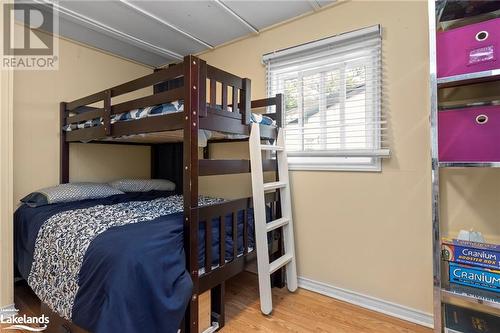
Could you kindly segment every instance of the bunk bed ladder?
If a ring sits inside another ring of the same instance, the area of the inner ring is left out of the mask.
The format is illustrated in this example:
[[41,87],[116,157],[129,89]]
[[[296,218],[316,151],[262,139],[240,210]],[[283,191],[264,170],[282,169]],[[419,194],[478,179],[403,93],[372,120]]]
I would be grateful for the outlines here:
[[[284,140],[284,134],[282,129],[278,129],[278,136],[276,144],[262,144],[259,124],[253,122],[249,141],[254,213],[255,237],[257,256],[261,313],[269,315],[272,311],[271,274],[285,266],[287,289],[292,292],[297,289],[297,278],[291,205],[287,158]],[[278,168],[278,179],[274,182],[264,183],[262,160],[262,151],[275,151]],[[274,221],[266,222],[266,215],[265,192],[280,190],[280,197],[282,217]],[[268,248],[268,233],[278,228],[283,228],[284,254],[270,263]]]

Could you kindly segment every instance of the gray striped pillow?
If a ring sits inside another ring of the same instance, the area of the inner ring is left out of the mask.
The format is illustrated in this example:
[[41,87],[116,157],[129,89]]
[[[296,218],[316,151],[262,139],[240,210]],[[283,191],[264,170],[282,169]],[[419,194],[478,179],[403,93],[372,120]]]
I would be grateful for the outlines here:
[[174,191],[176,186],[175,183],[165,179],[121,179],[109,183],[110,186],[121,191],[126,192],[146,192],[155,190],[160,191]]
[[125,193],[123,192],[108,185],[109,184],[97,183],[67,183],[41,189],[26,196],[20,201],[31,207],[37,207],[49,204],[64,202],[69,202],[92,199],[102,198]]

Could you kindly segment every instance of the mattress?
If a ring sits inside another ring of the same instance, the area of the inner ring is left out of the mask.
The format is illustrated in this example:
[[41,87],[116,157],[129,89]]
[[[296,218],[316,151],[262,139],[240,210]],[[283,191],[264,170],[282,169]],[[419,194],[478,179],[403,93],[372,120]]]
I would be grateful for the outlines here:
[[[183,130],[170,131],[154,132],[117,137],[105,138],[99,141],[110,142],[123,142],[132,143],[155,144],[182,142],[184,139],[184,135]],[[239,139],[247,138],[246,136],[229,134],[215,131],[203,130],[199,130],[198,143],[198,147],[206,147],[208,143],[208,140]]]
[[[163,192],[154,191],[142,193],[129,193],[106,198],[48,205],[34,208],[23,205],[16,212],[14,217],[15,265],[37,296],[55,312],[85,329],[94,332],[176,332],[191,296],[192,282],[185,268],[183,229],[182,197]],[[243,255],[243,234],[244,214],[242,210],[237,215],[237,244],[233,244],[232,233],[232,213],[224,217],[225,231],[226,261],[232,260],[233,246],[237,247],[238,256]],[[212,223],[212,264],[215,268],[219,264],[220,222],[215,219]],[[205,260],[205,224],[200,222],[199,239],[199,268],[203,267]],[[253,211],[247,210],[249,244],[253,249]],[[223,199],[200,197],[200,205],[217,203]]]
[[[181,100],[143,108],[135,109],[124,113],[112,115],[110,120],[111,124],[123,121],[130,121],[144,118],[164,115],[184,111],[184,102]],[[172,133],[163,135],[158,133],[153,134],[136,135],[118,138],[108,139],[114,141],[141,142],[155,140],[159,142],[174,141],[182,141],[182,131],[172,131]],[[205,147],[209,139],[235,139],[242,138],[245,136],[236,136],[233,134],[204,130],[199,130],[199,147]],[[102,125],[104,120],[100,117],[77,123],[68,124],[63,127],[64,131],[68,132],[79,129],[89,128]],[[275,121],[271,118],[260,114],[251,113],[251,122],[272,126],[276,125]],[[222,106],[217,106],[218,109],[222,110]],[[228,107],[230,111],[232,107]]]

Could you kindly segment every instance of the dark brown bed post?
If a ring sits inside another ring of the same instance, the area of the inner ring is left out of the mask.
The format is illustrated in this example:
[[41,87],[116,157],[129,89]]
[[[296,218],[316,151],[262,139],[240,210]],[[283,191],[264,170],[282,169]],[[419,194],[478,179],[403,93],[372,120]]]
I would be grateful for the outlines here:
[[198,113],[199,117],[207,117],[207,95],[206,91],[207,91],[206,87],[207,75],[207,62],[201,59],[198,59],[199,63],[199,104],[199,108]]
[[61,184],[69,182],[69,144],[66,140],[66,133],[63,129],[66,123],[66,102],[61,102],[60,105],[60,182]]
[[[200,63],[199,75],[200,79],[200,92],[204,92],[199,94],[199,117],[207,117],[207,95],[206,91],[207,91],[206,87],[207,75],[207,65],[206,61],[199,59]],[[208,160],[210,155],[209,151],[209,143],[203,148],[203,158]]]
[[248,125],[251,123],[251,80],[247,78],[244,78],[242,84],[242,89],[240,93],[240,101],[242,117],[242,123]]
[[104,92],[104,96],[103,100],[104,108],[103,121],[104,129],[106,136],[111,136],[111,101],[112,93],[110,89]]
[[222,328],[225,324],[225,304],[224,300],[225,296],[225,283],[224,281],[211,290],[211,307],[212,315],[215,314],[215,318],[219,324],[219,328]]
[[184,162],[183,187],[184,209],[184,232],[187,267],[193,282],[193,292],[185,316],[185,332],[193,333],[197,333],[199,324],[198,315],[199,280],[198,271],[198,231],[199,227],[198,214],[198,140],[199,114],[199,103],[200,99],[199,94],[205,93],[200,88],[200,78],[199,74],[200,62],[198,58],[190,55],[184,58],[184,85],[185,89],[184,106],[185,121],[184,125],[183,144],[183,158]]

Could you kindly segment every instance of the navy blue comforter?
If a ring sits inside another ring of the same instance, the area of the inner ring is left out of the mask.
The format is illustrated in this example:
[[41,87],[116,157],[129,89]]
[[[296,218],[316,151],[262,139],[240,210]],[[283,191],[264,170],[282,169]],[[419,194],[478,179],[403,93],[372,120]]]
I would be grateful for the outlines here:
[[[78,278],[78,290],[72,310],[72,322],[87,330],[96,333],[176,332],[179,327],[192,292],[192,282],[185,268],[185,254],[183,248],[183,224],[182,213],[175,213],[157,218],[151,221],[131,224],[111,228],[98,235],[91,243],[85,254]],[[124,202],[152,200],[170,194],[163,192],[149,192],[118,195],[102,199],[56,204],[33,208],[23,205],[16,211],[14,219],[15,253],[15,263],[22,277],[27,279],[33,263],[35,244],[39,230],[45,221],[55,214],[65,211],[91,207],[97,205],[110,205]],[[231,259],[233,243],[231,239],[232,231],[231,214],[225,219],[226,231],[226,260]],[[213,263],[218,262],[219,234],[219,223],[213,223],[212,238]],[[242,231],[243,227],[243,211],[238,216],[238,249],[241,253],[243,249]],[[204,231],[201,227],[199,235],[200,267],[204,264]],[[253,235],[253,215],[251,211],[248,215],[249,235]],[[253,244],[253,236],[249,243]]]

